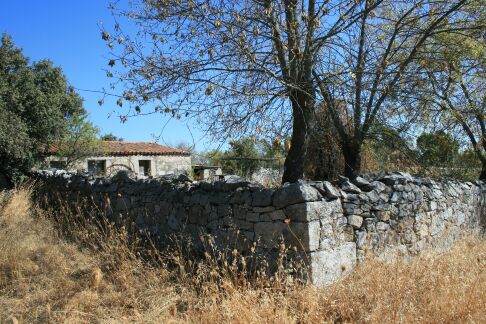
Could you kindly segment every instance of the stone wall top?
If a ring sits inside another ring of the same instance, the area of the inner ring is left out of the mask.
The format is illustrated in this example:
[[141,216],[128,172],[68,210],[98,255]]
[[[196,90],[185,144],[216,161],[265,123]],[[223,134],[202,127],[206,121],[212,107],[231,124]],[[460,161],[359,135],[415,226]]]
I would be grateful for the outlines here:
[[185,175],[176,176],[172,175],[137,179],[129,176],[125,173],[121,172],[112,177],[95,177],[62,171],[39,170],[33,173],[33,178],[40,179],[54,185],[61,185],[69,190],[84,191],[100,191],[132,193],[141,188],[162,192],[177,190],[188,192],[198,191],[231,193],[244,190],[254,192],[252,202],[256,206],[265,206],[273,204],[276,208],[283,208],[290,205],[308,201],[329,200],[340,198],[346,201],[369,200],[373,203],[380,199],[380,195],[385,200],[385,195],[389,195],[391,202],[412,201],[421,200],[423,194],[430,198],[436,198],[442,195],[444,190],[453,197],[458,195],[462,190],[474,187],[484,190],[486,183],[479,181],[469,181],[465,182],[453,179],[446,179],[438,180],[429,178],[415,177],[403,172],[381,173],[376,173],[359,177],[352,181],[344,177],[332,183],[325,181],[301,181],[292,184],[286,183],[277,188],[264,188],[261,184],[249,182],[237,176],[226,176],[224,180],[212,182],[200,181],[193,181]]

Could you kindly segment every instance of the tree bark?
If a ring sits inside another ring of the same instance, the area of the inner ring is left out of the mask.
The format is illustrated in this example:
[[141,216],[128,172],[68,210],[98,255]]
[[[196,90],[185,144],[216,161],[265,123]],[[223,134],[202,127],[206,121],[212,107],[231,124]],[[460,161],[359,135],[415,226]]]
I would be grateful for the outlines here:
[[355,179],[356,177],[360,175],[361,169],[361,143],[357,143],[353,141],[353,142],[348,144],[346,143],[343,144],[343,153],[345,165],[344,172],[345,176],[351,179]]
[[482,165],[482,169],[480,174],[479,179],[480,180],[486,181],[486,159],[481,159]]
[[291,94],[290,99],[292,107],[293,117],[293,123],[291,141],[291,145],[285,160],[284,167],[284,172],[282,178],[282,183],[289,182],[291,183],[296,182],[304,177],[304,165],[306,160],[309,136],[308,137],[314,117],[312,111],[314,103],[312,97],[304,92],[298,90]]

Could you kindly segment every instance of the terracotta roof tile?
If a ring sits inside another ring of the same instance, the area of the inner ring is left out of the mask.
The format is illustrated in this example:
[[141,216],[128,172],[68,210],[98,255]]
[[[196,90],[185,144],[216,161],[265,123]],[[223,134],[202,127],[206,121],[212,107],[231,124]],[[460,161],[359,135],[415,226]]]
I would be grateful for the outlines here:
[[141,154],[148,155],[184,155],[188,156],[190,153],[182,150],[165,146],[152,142],[137,142],[115,141],[103,141],[102,144],[103,149],[103,153],[107,155],[137,155]]
[[[102,141],[102,145],[100,154],[105,155],[176,155],[189,156],[192,154],[186,151],[161,145],[153,142],[137,142],[115,141]],[[56,153],[58,149],[56,145],[50,145],[48,149],[48,153],[52,154]]]

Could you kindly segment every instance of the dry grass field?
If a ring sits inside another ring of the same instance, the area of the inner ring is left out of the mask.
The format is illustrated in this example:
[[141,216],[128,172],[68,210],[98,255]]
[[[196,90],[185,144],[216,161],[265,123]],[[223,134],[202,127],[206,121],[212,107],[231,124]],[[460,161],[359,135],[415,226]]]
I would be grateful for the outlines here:
[[294,282],[269,278],[249,280],[209,261],[193,261],[177,253],[148,254],[143,257],[123,230],[105,229],[95,226],[68,226],[58,223],[67,217],[40,212],[31,202],[29,190],[19,190],[15,193],[3,193],[0,198],[0,323],[170,323],[175,322],[266,323],[368,322],[372,323],[409,322],[441,323],[446,322],[486,322],[486,241],[476,238],[465,239],[448,252],[440,255],[426,255],[407,263],[398,261],[388,264],[371,261],[358,267],[352,275],[331,286],[319,289]]

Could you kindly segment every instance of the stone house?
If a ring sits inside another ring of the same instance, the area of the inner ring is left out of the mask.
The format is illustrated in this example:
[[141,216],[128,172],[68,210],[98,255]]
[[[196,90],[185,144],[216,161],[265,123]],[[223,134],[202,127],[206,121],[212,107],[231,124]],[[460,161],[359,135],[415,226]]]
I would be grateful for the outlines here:
[[[191,153],[178,149],[165,146],[152,142],[103,141],[101,145],[100,153],[83,159],[68,169],[68,171],[83,171],[95,175],[105,175],[110,176],[121,170],[125,170],[133,173],[139,176],[158,176],[170,174],[188,173],[191,169]],[[49,168],[58,169],[66,169],[64,159],[60,157],[55,156],[55,149],[53,149],[50,156],[46,159],[46,163]]]

